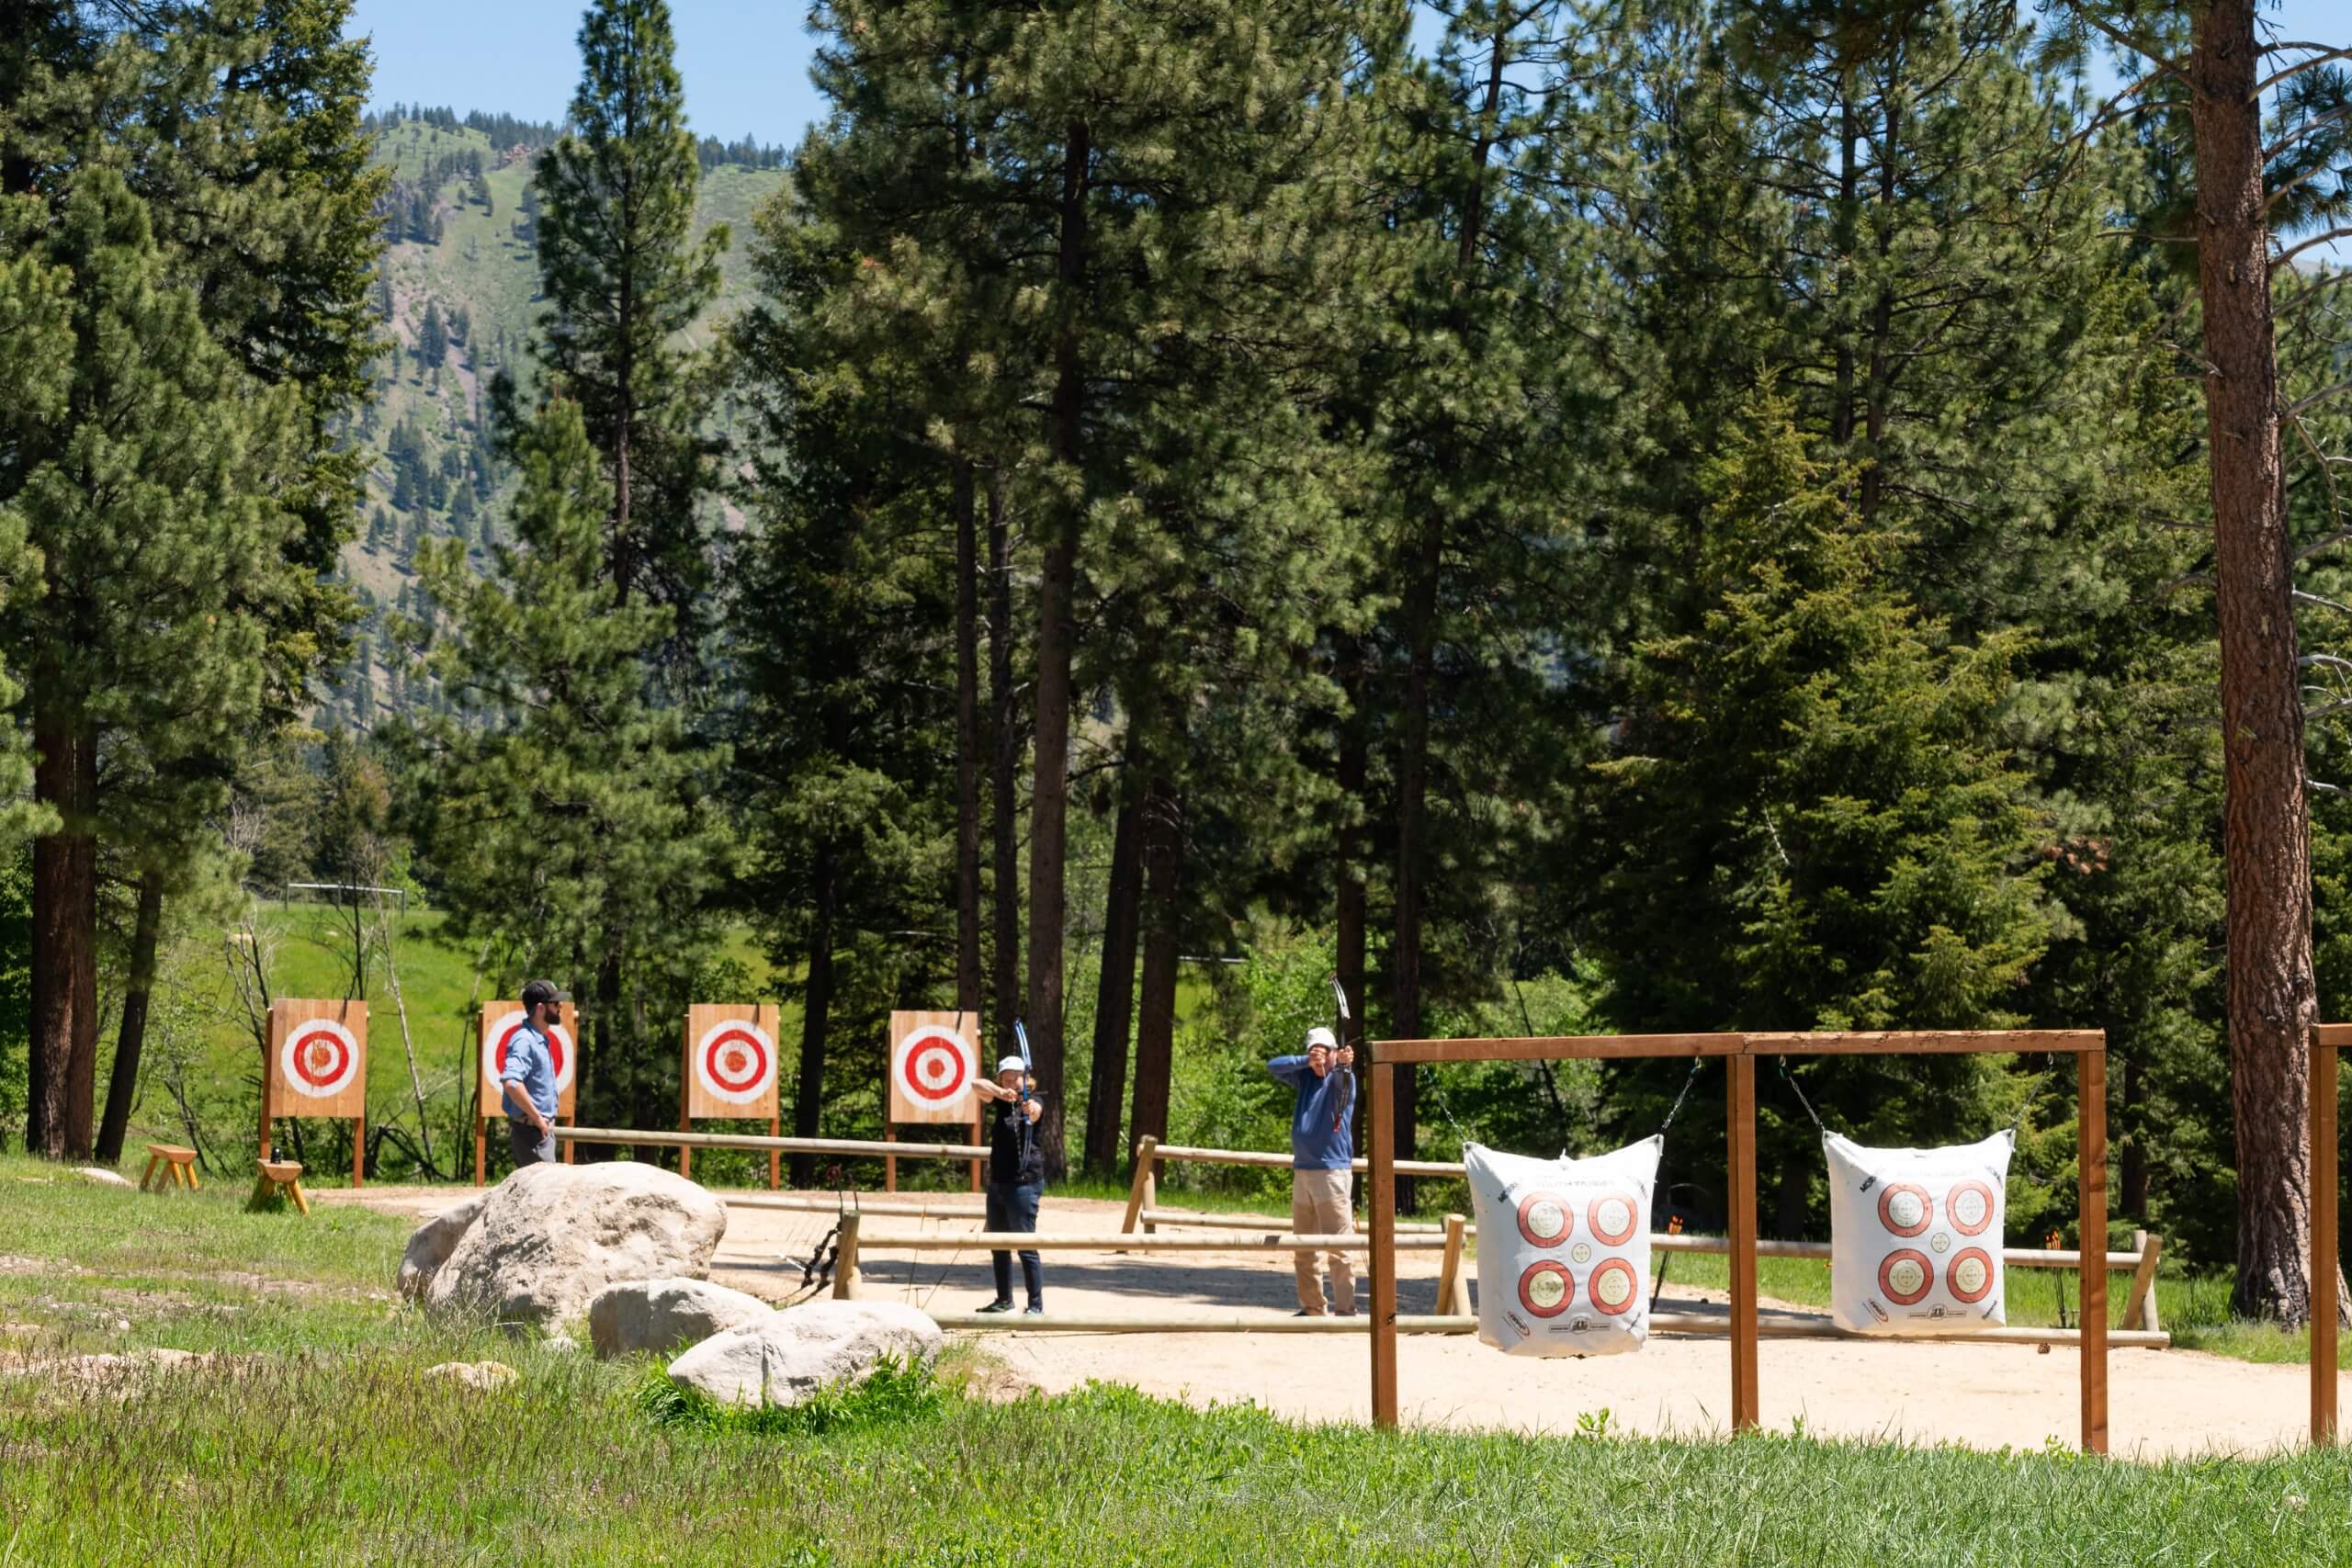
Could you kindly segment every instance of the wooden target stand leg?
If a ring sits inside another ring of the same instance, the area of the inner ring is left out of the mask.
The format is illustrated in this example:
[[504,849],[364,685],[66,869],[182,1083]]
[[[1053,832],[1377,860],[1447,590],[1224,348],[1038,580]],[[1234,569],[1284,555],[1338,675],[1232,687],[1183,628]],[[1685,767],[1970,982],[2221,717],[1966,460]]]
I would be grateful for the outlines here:
[[[898,1162],[895,1155],[885,1155],[885,1179],[884,1190],[886,1193],[895,1193],[897,1190],[897,1179]],[[882,1138],[885,1143],[894,1143],[898,1141],[895,1123],[885,1122],[882,1132]]]
[[2312,1031],[2310,1089],[2311,1225],[2310,1267],[2312,1282],[2310,1358],[2311,1440],[2315,1447],[2332,1446],[2337,1439],[2339,1348],[2337,1275],[2340,1257],[2338,1112],[2340,1047],[2352,1041],[2352,1025],[2318,1025]]
[[2082,1267],[2079,1276],[2081,1385],[2081,1447],[2085,1452],[2105,1454],[2109,1448],[2108,1381],[2108,1272],[2106,1268],[2108,1219],[2105,1056],[2104,1048],[2082,1051],[2078,1055],[2078,1170],[2081,1209],[2078,1245]]
[[1754,1057],[1744,1053],[1727,1057],[1728,1218],[1730,1233],[1731,1420],[1734,1434],[1757,1429],[1760,1420],[1758,1257],[1758,1222],[1755,1120],[1756,1096]]

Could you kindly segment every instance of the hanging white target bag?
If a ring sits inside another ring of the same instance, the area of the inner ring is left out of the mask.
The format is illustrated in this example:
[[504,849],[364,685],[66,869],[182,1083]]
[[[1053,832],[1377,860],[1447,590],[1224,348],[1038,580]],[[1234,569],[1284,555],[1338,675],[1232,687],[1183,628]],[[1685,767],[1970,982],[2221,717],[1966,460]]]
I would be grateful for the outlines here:
[[2003,1244],[2006,1184],[2015,1134],[2007,1131],[1977,1144],[1932,1149],[1865,1148],[1834,1133],[1824,1135],[1831,1201],[1833,1317],[1839,1328],[1870,1335],[1962,1336],[2006,1324]]
[[1588,1159],[1539,1160],[1467,1145],[1463,1155],[1476,1212],[1478,1335],[1483,1343],[1513,1355],[1548,1357],[1606,1354],[1639,1349],[1647,1336],[1650,1255],[1649,1214],[1663,1138],[1655,1137]]

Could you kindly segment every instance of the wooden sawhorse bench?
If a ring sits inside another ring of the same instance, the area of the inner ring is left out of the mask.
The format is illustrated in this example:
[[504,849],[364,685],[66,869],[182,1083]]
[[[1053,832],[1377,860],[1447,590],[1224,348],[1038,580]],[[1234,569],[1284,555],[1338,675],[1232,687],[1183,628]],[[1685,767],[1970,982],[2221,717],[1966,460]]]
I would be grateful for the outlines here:
[[189,1147],[162,1144],[150,1144],[145,1146],[151,1157],[139,1184],[141,1190],[161,1192],[168,1186],[183,1185],[192,1190],[201,1190],[195,1168],[198,1152]]
[[259,1162],[257,1183],[249,1206],[258,1207],[275,1193],[282,1192],[289,1198],[299,1212],[307,1216],[310,1212],[306,1198],[299,1183],[304,1168],[298,1162],[265,1160]]

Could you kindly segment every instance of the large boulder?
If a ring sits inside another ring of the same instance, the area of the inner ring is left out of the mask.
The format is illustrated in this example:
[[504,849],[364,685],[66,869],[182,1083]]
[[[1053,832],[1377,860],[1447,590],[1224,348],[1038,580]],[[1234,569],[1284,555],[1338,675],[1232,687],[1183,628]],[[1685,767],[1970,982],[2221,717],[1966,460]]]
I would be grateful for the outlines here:
[[596,1357],[607,1359],[641,1351],[667,1354],[772,1314],[776,1309],[755,1296],[705,1280],[683,1277],[609,1285],[591,1301],[588,1310],[589,1331]]
[[476,1195],[428,1221],[414,1232],[404,1251],[396,1281],[402,1298],[421,1302],[434,1275],[445,1263],[461,1237],[480,1215],[489,1193]]
[[863,1382],[885,1356],[927,1367],[943,1346],[942,1332],[924,1313],[897,1303],[829,1300],[775,1313],[703,1341],[671,1363],[669,1377],[724,1404],[756,1407],[798,1405],[824,1390]]
[[703,1278],[727,1224],[719,1201],[689,1180],[650,1165],[613,1162],[582,1166],[543,1163],[520,1169],[485,1195],[480,1209],[424,1285],[422,1298],[428,1309],[478,1312],[504,1325],[554,1328],[582,1316],[596,1293],[612,1283],[676,1277]]

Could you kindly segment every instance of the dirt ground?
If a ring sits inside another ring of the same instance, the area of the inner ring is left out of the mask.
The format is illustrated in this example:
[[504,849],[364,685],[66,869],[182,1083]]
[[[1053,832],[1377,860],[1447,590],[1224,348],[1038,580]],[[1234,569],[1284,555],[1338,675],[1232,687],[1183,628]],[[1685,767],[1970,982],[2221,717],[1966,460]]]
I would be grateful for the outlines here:
[[[2075,1444],[2078,1429],[2078,1353],[2025,1346],[1766,1339],[1761,1349],[1761,1419],[1770,1430],[2025,1449]],[[1397,1354],[1405,1417],[1417,1424],[1536,1432],[1574,1431],[1579,1416],[1606,1410],[1612,1430],[1717,1434],[1728,1427],[1729,1348],[1725,1338],[1659,1335],[1635,1355],[1553,1361],[1507,1358],[1464,1336],[1404,1336]],[[978,1338],[1013,1377],[1052,1393],[1100,1379],[1198,1404],[1252,1402],[1298,1420],[1369,1420],[1368,1338],[1358,1335],[1160,1334],[989,1334]],[[2110,1449],[2116,1456],[2258,1452],[2299,1443],[2308,1422],[2308,1377],[2302,1366],[2255,1364],[2185,1350],[2110,1350]],[[1046,1252],[1047,1316],[1285,1316],[1297,1305],[1289,1259],[1245,1253],[1129,1254]],[[729,1226],[712,1266],[715,1280],[778,1301],[798,1287],[803,1259],[831,1224],[831,1215],[755,1207],[766,1192],[720,1192],[729,1202]],[[865,1258],[865,1292],[943,1313],[969,1313],[994,1293],[986,1253],[922,1253]],[[314,1201],[348,1201],[423,1219],[460,1200],[451,1189],[373,1188],[313,1194]],[[1046,1231],[1102,1233],[1118,1228],[1120,1204],[1048,1197],[1040,1224]],[[872,1216],[867,1230],[978,1229],[977,1197],[941,1196],[938,1217]],[[1437,1252],[1399,1255],[1401,1311],[1433,1312]],[[1660,1310],[1701,1310],[1722,1295],[1668,1283]]]

